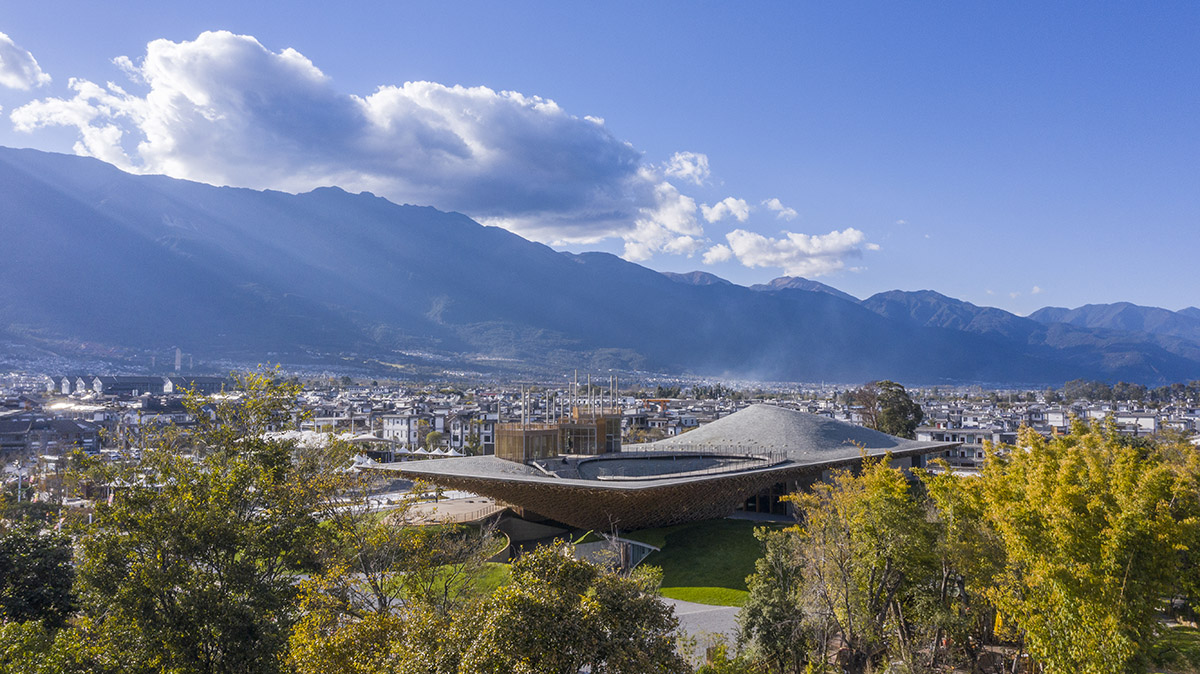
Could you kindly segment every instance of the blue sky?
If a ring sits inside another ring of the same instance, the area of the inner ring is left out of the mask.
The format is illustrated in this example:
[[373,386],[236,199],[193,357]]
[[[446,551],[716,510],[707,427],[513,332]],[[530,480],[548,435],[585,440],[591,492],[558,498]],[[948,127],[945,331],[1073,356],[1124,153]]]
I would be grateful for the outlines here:
[[1200,303],[1194,264],[1200,249],[1200,9],[1196,3],[706,3],[382,3],[345,7],[326,2],[95,3],[3,1],[0,12],[0,144],[96,155],[135,171],[158,172],[216,183],[298,190],[327,183],[456,211],[568,250],[608,250],[662,271],[705,270],[746,285],[789,273],[808,276],[862,297],[887,289],[929,289],[1025,314],[1041,306],[1127,301],[1176,309]]

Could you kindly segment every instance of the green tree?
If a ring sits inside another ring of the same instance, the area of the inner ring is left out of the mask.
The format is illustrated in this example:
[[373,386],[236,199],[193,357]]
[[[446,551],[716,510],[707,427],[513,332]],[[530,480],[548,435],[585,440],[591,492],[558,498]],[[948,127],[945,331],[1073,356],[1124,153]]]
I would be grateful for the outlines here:
[[943,460],[939,470],[917,470],[928,498],[937,537],[935,548],[940,573],[934,592],[913,617],[923,625],[929,641],[927,665],[933,667],[945,663],[955,666],[967,666],[974,672],[979,666],[983,644],[992,642],[995,611],[983,594],[986,589],[992,587],[1005,562],[1005,553],[1002,543],[984,516],[985,505],[980,480],[959,478]]
[[740,642],[748,645],[770,672],[801,672],[808,661],[810,652],[817,648],[813,621],[805,612],[803,596],[805,570],[800,552],[800,530],[796,528],[778,529],[760,527],[755,529],[755,537],[763,544],[763,556],[755,562],[755,572],[747,580],[749,594],[738,616]]
[[1005,567],[985,593],[1004,618],[1009,636],[1022,638],[1032,657],[1050,673],[1102,673],[1144,670],[1143,656],[1154,638],[1161,599],[1176,592],[1189,571],[1186,556],[1200,540],[1195,447],[1176,448],[1181,454],[1175,459],[1121,442],[1097,428],[1081,427],[1070,436],[1047,441],[1027,428],[1020,434],[1019,451],[992,457],[985,466],[979,484],[985,504],[984,518],[1005,545]]
[[13,622],[0,622],[0,674],[121,674],[130,668],[124,667],[118,647],[100,648],[102,637],[94,633],[89,620],[76,618],[71,625],[57,630],[49,629],[41,621]]
[[315,674],[334,671],[368,674],[372,672],[506,674],[577,674],[585,669],[594,673],[631,674],[690,671],[673,646],[677,623],[670,608],[656,597],[658,575],[643,571],[629,577],[572,557],[568,549],[544,547],[526,554],[513,564],[511,580],[495,592],[472,603],[440,606],[424,601],[402,603],[387,611],[349,611],[338,582],[326,585],[328,576],[306,583],[302,617],[292,635],[288,663],[300,674]]
[[861,474],[837,470],[829,483],[817,483],[811,493],[789,496],[801,511],[798,564],[804,571],[803,597],[810,613],[830,621],[844,648],[840,658],[847,672],[864,672],[873,667],[889,652],[913,663],[914,641],[908,616],[934,585],[937,575],[933,552],[936,534],[926,518],[926,509],[910,489],[909,481],[900,470],[887,466],[887,459],[865,459]]
[[457,651],[453,642],[446,638],[452,628],[452,616],[439,614],[422,605],[401,605],[386,611],[356,612],[341,593],[341,580],[327,574],[303,585],[300,616],[291,633],[286,661],[288,668],[297,674],[327,674],[334,672],[353,674],[376,674],[380,672],[396,672],[406,674],[439,674],[457,671]]
[[292,573],[309,562],[318,530],[314,512],[323,494],[321,457],[304,455],[296,446],[267,435],[290,424],[298,386],[274,383],[265,373],[241,376],[242,398],[211,401],[191,395],[186,403],[199,422],[195,432],[185,437],[176,429],[164,429],[154,446],[143,451],[142,479],[117,496],[112,506],[98,504],[96,525],[81,540],[82,557],[79,578],[85,618],[95,626],[102,644],[119,650],[119,659],[125,671],[216,672],[277,672],[281,655],[295,616],[296,596]]
[[0,621],[9,622],[42,621],[49,629],[56,629],[64,625],[67,617],[74,611],[75,599],[72,589],[75,575],[71,564],[72,552],[69,538],[56,532],[42,532],[39,523],[26,520],[19,520],[5,525],[0,523]]
[[[346,478],[349,484],[339,491],[343,499],[328,502],[322,510],[322,572],[299,584],[301,592],[300,617],[290,635],[286,662],[298,674],[333,672],[454,672],[454,666],[437,664],[455,653],[444,637],[467,603],[478,598],[475,584],[494,539],[490,528],[477,529],[465,526],[406,526],[409,501],[387,511],[379,511],[367,497],[381,479],[362,474]],[[414,495],[423,489],[416,485]]]
[[465,453],[469,456],[479,455],[483,453],[481,441],[480,429],[483,423],[478,419],[470,419],[468,423],[468,430],[464,445]]
[[431,450],[440,447],[443,437],[443,432],[434,430],[429,432],[425,437],[425,447]]
[[421,604],[443,614],[471,599],[475,581],[482,571],[484,560],[494,550],[495,532],[491,526],[473,527],[464,525],[412,526],[408,520],[409,509],[425,488],[424,484],[415,485],[410,497],[395,508],[380,511],[368,497],[373,483],[387,483],[385,479],[360,474],[350,479],[350,486],[339,492],[356,506],[348,508],[342,500],[328,502],[321,511],[324,536],[321,547],[324,570],[318,580],[322,591],[337,595],[348,615],[386,614],[402,606]]
[[912,400],[905,388],[901,384],[887,380],[869,383],[850,393],[848,397],[851,404],[857,406],[867,427],[886,433],[906,438],[915,438],[915,430],[924,418],[924,414],[919,404]]
[[690,671],[673,645],[677,621],[670,607],[662,603],[656,596],[658,576],[644,572],[629,578],[572,557],[569,550],[545,546],[523,556],[513,564],[512,579],[472,611],[470,619],[456,621],[454,635],[462,650],[459,671],[487,674],[574,674],[586,668],[595,674],[631,674]]

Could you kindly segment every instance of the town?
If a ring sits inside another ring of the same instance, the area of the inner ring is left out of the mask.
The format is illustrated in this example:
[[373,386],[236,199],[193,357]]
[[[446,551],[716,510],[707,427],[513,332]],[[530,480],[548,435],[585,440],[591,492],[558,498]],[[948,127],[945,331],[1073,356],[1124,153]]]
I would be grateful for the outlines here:
[[[308,377],[296,406],[296,430],[304,434],[337,434],[361,446],[363,455],[379,462],[494,454],[499,424],[549,422],[571,407],[599,406],[619,410],[621,443],[630,445],[679,436],[755,404],[768,404],[859,425],[865,423],[861,407],[853,401],[853,386],[786,384],[770,390],[757,385],[743,389],[718,382],[622,386],[617,379],[574,373],[582,382],[471,386],[450,382],[423,384],[354,380],[347,376]],[[7,483],[20,477],[29,485],[60,470],[60,463],[73,451],[114,459],[136,455],[144,429],[170,424],[185,429],[196,422],[182,405],[185,394],[236,395],[232,378],[208,375],[52,375],[9,373],[0,377],[0,454]],[[978,469],[985,461],[985,446],[1013,445],[1023,425],[1046,437],[1069,434],[1073,419],[1108,422],[1120,435],[1148,437],[1168,432],[1195,437],[1200,427],[1200,381],[1154,389],[1071,381],[1060,390],[987,390],[977,387],[918,387],[907,390],[924,414],[912,437],[919,441],[957,444],[941,458],[957,469]],[[1136,393],[1137,398],[1114,398],[1114,393]]]

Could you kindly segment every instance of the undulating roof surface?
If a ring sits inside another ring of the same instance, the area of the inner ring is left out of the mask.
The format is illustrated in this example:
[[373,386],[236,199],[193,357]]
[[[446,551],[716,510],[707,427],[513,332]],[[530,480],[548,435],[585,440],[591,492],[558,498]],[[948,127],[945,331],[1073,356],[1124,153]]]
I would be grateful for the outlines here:
[[873,456],[888,451],[899,453],[938,443],[924,443],[900,438],[860,426],[809,413],[759,403],[678,436],[629,449],[673,451],[707,451],[726,452],[740,448],[747,453],[764,452],[786,452],[791,460],[802,463],[857,457],[863,449]]
[[[958,444],[907,440],[817,415],[766,405],[754,405],[682,435],[647,445],[633,446],[619,454],[545,460],[531,466],[488,456],[409,461],[380,467],[441,485],[487,495],[571,525],[586,528],[659,526],[726,515],[744,499],[776,483],[816,474],[827,468],[856,465],[863,455],[880,456],[889,451],[898,456],[929,454]],[[665,463],[661,458],[686,452],[766,456],[761,462],[747,462],[745,470],[696,471],[693,462],[683,461],[678,470],[658,476],[651,466]],[[579,467],[589,462],[612,463],[614,471],[603,465]],[[587,480],[582,473],[597,473]]]

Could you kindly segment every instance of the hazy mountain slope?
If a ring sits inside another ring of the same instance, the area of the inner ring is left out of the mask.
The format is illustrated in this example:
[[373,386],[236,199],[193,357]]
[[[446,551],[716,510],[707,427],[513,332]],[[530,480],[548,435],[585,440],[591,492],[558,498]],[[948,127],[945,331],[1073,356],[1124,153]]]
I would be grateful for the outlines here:
[[766,284],[757,284],[750,286],[751,290],[763,292],[773,292],[785,290],[801,290],[827,293],[851,302],[859,302],[858,298],[826,284],[800,277],[785,276],[776,278]]
[[772,292],[761,292],[695,275],[687,283],[605,253],[565,254],[459,215],[329,188],[299,195],[217,187],[156,176],[133,176],[94,160],[22,150],[0,149],[0,237],[6,252],[0,270],[0,330],[10,335],[77,340],[152,349],[179,345],[190,353],[268,358],[277,353],[354,353],[385,358],[398,349],[432,350],[460,360],[472,354],[515,359],[542,367],[619,367],[773,379],[855,381],[887,377],[915,383],[965,381],[1051,383],[1081,376],[1149,381],[1200,378],[1200,360],[1183,357],[1189,343],[1124,343],[1125,336],[1071,327],[1039,328],[1059,341],[1025,339],[1026,320],[976,306],[974,319],[933,319],[955,313],[942,308],[923,320],[872,310],[827,289],[805,290],[781,281]]
[[728,285],[733,284],[729,281],[710,273],[699,271],[694,271],[686,273],[665,272],[659,272],[674,281],[691,285],[698,285],[698,286],[719,284]]
[[885,317],[912,322],[922,326],[946,328],[1025,342],[1035,333],[1044,330],[1039,323],[996,308],[982,307],[928,290],[910,292],[894,290],[874,295],[862,301],[863,306]]
[[1029,318],[1042,323],[1064,323],[1084,328],[1096,328],[1174,336],[1194,341],[1200,341],[1200,310],[1191,308],[1176,312],[1156,307],[1141,306],[1126,302],[1086,305],[1073,309],[1047,307],[1030,314]]
[[1157,335],[1113,329],[1083,328],[1068,323],[1035,321],[1031,318],[1023,318],[999,309],[979,306],[927,290],[919,291],[890,291],[877,294],[863,301],[864,306],[884,316],[922,326],[945,328],[973,333],[1004,344],[1023,343],[1025,353],[1068,364],[1080,370],[1104,372],[1107,378],[1139,381],[1149,373],[1188,372],[1200,358],[1200,343],[1169,335]]

